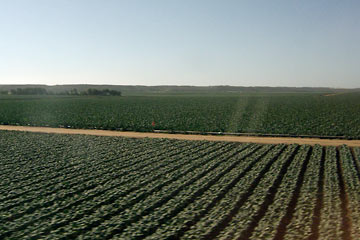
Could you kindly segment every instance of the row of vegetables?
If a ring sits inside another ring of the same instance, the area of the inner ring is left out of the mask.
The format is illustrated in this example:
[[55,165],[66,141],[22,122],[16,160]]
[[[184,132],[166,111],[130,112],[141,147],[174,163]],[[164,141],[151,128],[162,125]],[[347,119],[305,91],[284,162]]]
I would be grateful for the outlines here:
[[322,239],[360,238],[360,152],[360,148],[311,146],[305,145],[270,145],[155,139],[140,139],[8,132],[2,131],[0,136],[1,164],[5,168],[0,174],[0,239],[197,239],[297,239],[301,238]]
[[343,136],[351,138],[360,138],[360,120],[358,116],[360,111],[360,93],[343,94],[329,97],[325,97],[317,93],[309,94],[292,93],[284,94],[264,94],[195,95],[153,96],[97,97],[50,97],[24,98],[20,96],[10,96],[0,101],[0,124],[60,127],[71,128],[102,129],[137,131],[150,131],[157,130],[180,131],[220,132],[303,135],[330,136]]

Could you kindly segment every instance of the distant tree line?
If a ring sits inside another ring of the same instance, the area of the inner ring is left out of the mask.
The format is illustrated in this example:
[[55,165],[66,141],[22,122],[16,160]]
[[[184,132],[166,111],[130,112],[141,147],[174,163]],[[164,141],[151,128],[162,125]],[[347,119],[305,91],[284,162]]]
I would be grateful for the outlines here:
[[1,91],[1,94],[20,95],[47,95],[49,94],[46,89],[42,88],[19,88],[15,89],[12,89],[8,91]]
[[44,88],[18,88],[16,89],[12,89],[8,91],[0,91],[0,94],[19,95],[71,95],[98,96],[121,96],[121,92],[116,90],[103,89],[103,90],[94,89],[90,88],[84,91],[79,92],[76,88],[70,90],[57,93],[52,92],[48,91]]
[[81,95],[98,96],[121,96],[121,92],[116,90],[112,90],[106,89],[101,90],[90,88],[86,90],[81,92],[78,92],[77,89],[73,89],[69,91],[68,91],[64,94],[71,95]]

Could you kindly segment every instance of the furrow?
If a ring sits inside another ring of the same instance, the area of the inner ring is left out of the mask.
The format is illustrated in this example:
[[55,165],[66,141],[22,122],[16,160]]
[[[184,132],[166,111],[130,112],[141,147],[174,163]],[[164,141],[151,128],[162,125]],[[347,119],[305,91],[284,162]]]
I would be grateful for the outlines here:
[[343,168],[342,163],[340,159],[339,149],[336,149],[336,161],[337,171],[339,183],[340,190],[339,195],[340,193],[341,206],[342,226],[341,224],[342,238],[344,240],[351,240],[351,221],[349,215],[349,211],[348,207],[349,203],[347,195],[346,190],[343,174]]
[[[56,156],[50,155],[38,156],[34,156],[31,160],[27,159],[26,161],[31,163],[30,168],[25,167],[25,169],[23,165],[20,165],[19,171],[16,171],[13,165],[6,175],[9,179],[8,181],[4,181],[5,179],[2,180],[2,185],[10,185],[12,186],[18,183],[23,186],[25,186],[24,181],[30,179],[40,176],[43,176],[45,171],[46,175],[50,174],[49,173],[49,169],[53,172],[57,172],[62,169],[68,167],[63,165],[58,169],[54,168],[50,163],[54,162],[55,168],[59,163],[59,156],[61,159],[63,164],[67,164],[66,159],[71,159],[73,163],[73,157],[79,156],[83,156],[89,158],[99,154],[98,152],[92,149],[102,149],[102,154],[109,153],[109,150],[105,151],[103,146],[106,146],[107,141],[101,141],[99,142],[91,142],[97,145],[86,149],[88,151],[78,152],[77,154],[68,156],[68,152],[65,147],[61,149],[62,148],[57,148],[55,153],[53,149],[52,153]],[[124,147],[129,150],[142,143],[140,141],[130,142],[130,145],[128,141],[122,141],[118,148],[123,150]],[[70,168],[76,166],[76,164],[71,164]],[[16,172],[16,175],[9,175],[9,173],[13,173]],[[119,151],[113,149],[110,152]],[[28,176],[22,176],[22,174],[28,174]],[[155,144],[150,142],[149,145]],[[25,155],[23,157],[29,158]],[[45,150],[41,152],[46,152]],[[54,160],[51,158],[54,157]],[[13,162],[17,162],[17,160]],[[40,164],[45,163],[47,164]],[[36,141],[36,139],[33,140]]]
[[[102,164],[130,154],[134,155],[140,152],[141,154],[138,156],[146,155],[157,150],[143,151],[147,149],[151,149],[152,145],[149,146],[146,144],[137,147],[136,151],[132,150],[125,151],[120,153],[120,155],[116,155],[116,152],[111,154],[117,157],[112,159],[108,159],[109,151],[102,152],[100,156],[99,153],[94,154],[90,154],[91,159],[85,157],[80,159],[79,158],[80,164],[74,164],[64,167],[60,169],[56,169],[56,171],[53,175],[48,172],[45,174],[43,179],[36,180],[33,182],[25,183],[27,182],[21,182],[16,186],[10,185],[6,187],[11,190],[11,194],[3,197],[0,201],[4,201],[15,198],[22,195],[35,190],[41,189],[54,184],[49,182],[50,181],[58,180],[58,182],[62,182],[67,179],[75,177],[71,175],[69,177],[68,174],[79,172],[79,169],[89,166],[95,168],[95,169]],[[93,158],[104,159],[104,161],[100,161],[95,164],[91,165]],[[67,161],[65,157],[62,161],[60,160],[59,162]],[[74,157],[70,159],[74,162]],[[84,169],[88,171],[91,171],[91,169]],[[48,182],[44,186],[43,182]],[[24,187],[25,191],[21,191]],[[64,174],[66,177],[64,180]],[[4,188],[4,193],[6,190]],[[176,145],[173,147],[177,147]]]
[[313,225],[314,221],[319,219],[322,200],[322,193],[324,165],[325,154],[324,148],[316,144],[312,149],[311,155],[305,172],[303,178],[302,183],[296,205],[291,214],[291,221],[286,226],[284,235],[280,231],[280,236],[276,236],[275,239],[306,239],[310,237],[312,233],[312,228],[317,229],[318,227],[318,223]]
[[278,145],[263,156],[260,155],[260,157],[256,163],[236,184],[209,212],[194,224],[184,233],[180,237],[184,239],[208,239],[215,238],[221,230],[228,225],[241,207],[244,204],[255,189],[264,175],[272,165],[285,150],[285,145]]
[[[107,191],[115,189],[116,191],[121,189],[121,193],[131,192],[132,190],[136,190],[136,187],[130,188],[134,182],[133,180],[139,179],[139,176],[143,176],[143,174],[151,174],[157,165],[159,169],[164,168],[164,171],[168,169],[163,167],[167,165],[172,162],[176,164],[176,159],[179,159],[179,157],[185,157],[189,154],[198,152],[208,148],[204,147],[204,149],[200,143],[199,149],[194,148],[193,152],[189,152],[183,155],[177,156],[177,158],[173,157],[168,159],[161,165],[156,162],[144,169],[140,168],[136,175],[132,174],[128,176],[120,177],[120,175],[116,176],[112,176],[113,181],[107,181],[101,184],[96,184],[94,189],[88,189],[85,195],[80,193],[69,196],[66,198],[56,200],[55,212],[51,206],[47,207],[43,206],[43,205],[36,209],[38,212],[34,213],[37,217],[35,218],[31,215],[28,214],[21,218],[17,221],[13,221],[7,226],[8,230],[9,228],[20,230],[25,228],[37,221],[48,218],[55,215],[56,213],[67,210],[87,200],[91,200],[95,197],[99,196]],[[144,181],[140,181],[141,184],[145,184]]]
[[208,189],[201,197],[196,199],[192,204],[190,204],[168,222],[159,226],[154,233],[145,239],[176,239],[181,238],[183,234],[196,224],[214,208],[215,208],[224,197],[227,196],[228,192],[237,187],[242,178],[247,175],[250,170],[275,146],[271,145],[267,145],[254,152],[252,152],[240,157],[243,159],[238,166],[228,173]]
[[[113,191],[107,191],[88,201],[86,205],[78,204],[69,208],[65,213],[61,209],[55,213],[58,213],[49,217],[53,217],[48,221],[44,222],[39,227],[38,222],[28,231],[30,235],[36,238],[51,231],[60,232],[65,228],[65,229],[69,227],[71,229],[73,225],[68,226],[69,223],[80,221],[84,218],[91,218],[91,215],[98,212],[102,212],[102,208],[109,204],[113,211],[119,207],[122,202],[121,199],[128,200],[126,206],[131,206],[131,203],[139,201],[149,193],[156,191],[163,186],[164,186],[171,181],[159,183],[158,180],[163,178],[170,174],[175,174],[172,172],[187,172],[183,168],[187,168],[190,163],[196,164],[197,157],[204,156],[200,154],[195,156],[185,161],[179,161],[178,165],[172,166],[173,168],[169,167],[169,171],[161,172],[149,181],[145,182],[143,187],[137,188],[131,188],[132,184],[122,186],[116,183],[116,187],[111,190]],[[222,146],[226,146],[226,144],[217,144],[215,150]],[[153,180],[160,184],[151,184]],[[141,184],[141,177],[138,182]],[[54,231],[59,228],[60,230]],[[186,169],[189,171],[192,169]]]
[[274,202],[276,194],[279,190],[279,187],[289,167],[293,161],[296,154],[297,154],[299,147],[297,146],[295,150],[291,154],[282,166],[280,171],[277,176],[276,180],[274,181],[267,194],[265,200],[261,205],[260,209],[258,211],[254,216],[247,228],[241,234],[237,239],[239,240],[243,240],[247,239],[252,238],[253,233],[260,221],[265,216],[266,216],[267,211],[269,208]]
[[351,148],[350,151],[351,151],[351,155],[353,160],[353,164],[356,170],[356,174],[360,182],[360,153],[359,148]]
[[[2,211],[9,210],[14,207],[19,206],[34,200],[39,202],[38,196],[40,195],[44,197],[54,194],[59,194],[59,192],[68,189],[72,189],[79,185],[79,182],[83,184],[87,182],[91,181],[95,178],[103,175],[109,173],[117,174],[118,177],[125,175],[134,170],[132,167],[135,164],[142,163],[137,167],[141,169],[152,163],[152,158],[155,157],[164,156],[158,160],[160,160],[166,157],[176,156],[180,150],[176,148],[171,151],[165,152],[155,152],[155,154],[140,154],[133,158],[133,154],[129,154],[124,158],[120,161],[128,164],[120,165],[116,164],[119,158],[113,158],[107,159],[95,165],[95,172],[91,167],[85,168],[88,171],[81,171],[84,169],[74,169],[73,174],[68,174],[65,178],[61,179],[57,179],[56,183],[50,183],[42,188],[39,187],[38,191],[32,191],[28,193],[29,197],[27,198],[20,193],[18,197],[22,198],[21,202],[16,198],[11,198],[7,201],[0,202],[0,212]],[[120,170],[122,171],[121,175],[119,173],[115,173],[116,170]],[[155,151],[149,150],[144,153],[150,153]],[[102,178],[101,181],[106,182],[106,179]],[[192,149],[192,146],[188,147]],[[83,176],[87,176],[84,179]]]
[[[243,160],[243,159],[252,154],[260,147],[254,146],[244,150],[228,157],[225,162],[191,185],[186,189],[184,189],[168,201],[159,206],[153,206],[157,209],[154,211],[150,209],[140,216],[136,214],[133,219],[128,219],[132,224],[126,227],[123,233],[121,232],[122,226],[116,229],[107,236],[105,235],[104,239],[119,238],[123,238],[140,239],[149,235],[155,232],[159,226],[166,223],[171,219],[181,212],[188,206],[194,203],[197,198],[203,198],[204,193],[228,174],[232,172]],[[92,231],[90,235],[94,235]],[[100,234],[99,229],[97,234]]]
[[[311,147],[307,148],[304,148],[305,153],[304,154],[305,159],[302,165],[295,185],[295,188],[292,192],[290,188],[288,193],[293,192],[291,199],[287,206],[286,213],[282,218],[277,228],[276,233],[274,237],[274,239],[279,240],[283,240],[286,232],[287,227],[291,221],[293,217],[301,192],[301,189],[303,185],[306,171],[309,163],[313,148]],[[286,197],[285,192],[283,196],[285,199]],[[273,209],[269,209],[269,211],[273,211]],[[295,167],[299,167],[301,166],[297,166]],[[283,181],[286,182],[286,180]]]
[[312,148],[309,146],[304,145],[299,147],[299,151],[294,153],[293,158],[282,178],[278,187],[276,187],[276,192],[273,196],[273,200],[264,211],[263,216],[259,221],[254,229],[250,239],[273,239],[277,237],[276,234],[279,233],[284,234],[286,229],[287,224],[291,221],[291,215],[296,206],[296,203],[299,196],[299,191],[303,182],[303,177],[308,163]]
[[360,204],[359,206],[360,200],[360,179],[357,177],[358,173],[355,167],[355,162],[356,160],[353,155],[350,148],[346,146],[343,146],[339,148],[340,154],[340,159],[339,164],[341,168],[342,178],[344,185],[344,189],[346,193],[346,213],[345,213],[349,220],[348,225],[349,223],[349,228],[345,232],[345,234],[349,234],[352,236],[348,236],[344,235],[345,239],[360,239]]
[[136,209],[138,205],[145,209],[159,204],[163,201],[169,200],[180,191],[202,177],[220,164],[218,160],[219,157],[224,158],[236,150],[232,147],[225,147],[222,151],[218,151],[201,158],[200,161],[195,164],[191,163],[185,168],[167,175],[157,181],[155,185],[147,189],[143,189],[142,192],[136,193],[123,199],[115,199],[96,211],[91,215],[79,219],[63,229],[59,229],[53,236],[59,237],[62,239],[74,238],[101,225],[111,219],[120,215],[127,218],[137,213],[130,209]]
[[326,152],[325,148],[322,148],[322,155],[320,169],[320,174],[318,180],[318,184],[317,199],[313,214],[311,229],[311,233],[308,238],[308,240],[315,240],[319,238],[319,229],[321,221],[321,212],[323,207],[324,201],[324,183],[325,175],[324,177],[325,171]]
[[342,239],[342,221],[339,219],[342,219],[342,214],[340,194],[339,177],[337,169],[336,147],[326,147],[326,156],[324,168],[324,177],[323,198],[323,202],[322,207],[320,213],[320,218],[318,240],[338,239]]
[[[240,237],[243,232],[250,228],[254,219],[263,209],[264,203],[266,203],[269,195],[273,189],[271,188],[279,177],[283,172],[283,168],[298,148],[298,145],[291,145],[286,147],[282,153],[275,154],[275,160],[268,162],[251,186],[250,189],[245,198],[241,199],[236,208],[231,209],[230,213],[224,213],[228,216],[224,225],[218,225],[207,233],[203,239],[236,239]],[[219,223],[222,224],[223,220]]]

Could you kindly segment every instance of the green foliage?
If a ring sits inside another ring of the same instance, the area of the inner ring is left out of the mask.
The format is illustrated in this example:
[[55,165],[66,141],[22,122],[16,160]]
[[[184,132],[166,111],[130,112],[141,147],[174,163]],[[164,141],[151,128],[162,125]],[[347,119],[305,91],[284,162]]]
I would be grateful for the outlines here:
[[45,89],[47,88],[35,87],[28,87],[26,88],[20,88],[12,89],[8,91],[4,90],[0,91],[0,94],[11,95],[55,95],[53,94],[60,95],[71,95],[78,96],[76,95],[96,96],[121,96],[121,91],[116,90],[104,89],[100,89],[90,88],[80,92],[75,88],[65,91],[55,93],[50,90]]
[[121,92],[120,91],[112,90],[107,89],[101,90],[90,88],[85,91],[78,93],[76,89],[73,90],[69,92],[69,95],[81,95],[98,96],[121,96]]
[[268,134],[308,135],[331,136],[342,136],[356,138],[360,138],[360,94],[346,94],[328,97],[317,94],[263,94],[259,95],[240,95],[188,96],[184,95],[170,96],[108,97],[82,96],[70,96],[66,97],[52,96],[39,97],[31,96],[3,96],[0,100],[0,124],[44,126],[78,128],[144,131],[152,131],[153,129],[175,131],[228,132]]
[[18,88],[14,89],[11,89],[8,93],[12,95],[45,95],[49,94],[46,89],[42,88]]
[[[161,139],[134,139],[130,138],[30,133],[0,131],[0,239],[272,239],[282,233],[283,239],[299,239],[311,237],[317,232],[316,239],[360,238],[359,225],[360,178],[359,163],[359,149],[342,146],[337,148],[316,146],[243,144],[224,142],[188,141]],[[347,217],[352,225],[343,224]]]

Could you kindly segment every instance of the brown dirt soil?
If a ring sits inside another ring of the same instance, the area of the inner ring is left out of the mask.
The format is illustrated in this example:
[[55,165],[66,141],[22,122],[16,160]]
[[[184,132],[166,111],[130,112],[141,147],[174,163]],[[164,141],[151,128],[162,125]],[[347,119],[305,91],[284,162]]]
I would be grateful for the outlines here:
[[322,95],[326,97],[334,96],[342,94],[345,94],[343,93],[329,93],[331,94],[328,94]]
[[282,143],[287,144],[306,144],[313,145],[317,144],[325,146],[339,146],[345,144],[352,147],[360,147],[360,140],[327,139],[309,138],[274,137],[239,136],[224,136],[202,135],[178,134],[157,133],[137,132],[133,132],[127,131],[127,132],[103,130],[71,129],[60,128],[38,127],[20,126],[0,125],[0,130],[34,132],[64,134],[80,134],[102,136],[114,136],[136,138],[163,138],[185,140],[197,140],[218,141],[241,142],[248,142],[264,144],[278,144]]

